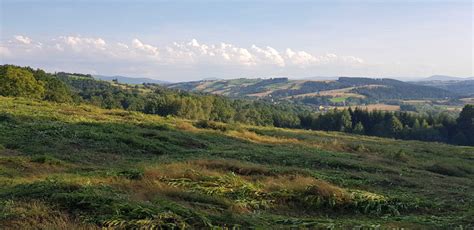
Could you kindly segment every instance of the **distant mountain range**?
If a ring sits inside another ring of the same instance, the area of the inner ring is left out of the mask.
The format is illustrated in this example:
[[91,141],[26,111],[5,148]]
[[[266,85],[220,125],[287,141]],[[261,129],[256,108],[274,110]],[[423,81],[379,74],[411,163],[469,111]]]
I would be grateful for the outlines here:
[[470,97],[474,96],[474,78],[467,78],[471,80],[436,80],[426,81],[412,82],[415,84],[432,87],[438,88],[440,89],[449,91],[462,96]]
[[459,97],[460,96],[457,92],[432,86],[384,78],[384,79],[347,77],[340,77],[335,80],[291,80],[287,78],[252,79],[208,80],[175,83],[167,85],[170,88],[216,94],[233,97],[249,97],[275,101],[285,101],[300,102],[306,104],[319,104],[327,105],[344,103],[348,102],[360,104],[373,103],[384,101],[420,99],[442,99]]
[[465,96],[474,96],[474,77],[465,78],[440,75],[435,75],[415,81],[406,82],[387,78],[339,77],[324,77],[318,76],[306,78],[298,80],[291,80],[285,77],[279,78],[264,78],[248,79],[244,78],[227,80],[215,78],[208,78],[198,81],[172,83],[165,81],[141,77],[109,76],[99,75],[95,75],[94,78],[107,81],[111,81],[116,79],[119,83],[134,84],[152,83],[156,84],[167,85],[171,88],[217,94],[233,97],[250,97],[261,98],[270,97],[277,100],[285,99],[298,100],[309,100],[309,98],[335,98],[334,100],[356,99],[360,101],[365,101],[401,99],[422,99],[431,98],[435,99]]
[[119,83],[134,84],[152,83],[157,84],[169,84],[169,82],[165,81],[158,80],[147,78],[139,77],[135,77],[115,76],[111,76],[97,75],[92,76],[96,79],[107,81],[111,81],[116,79]]
[[442,75],[435,75],[419,80],[420,81],[461,81],[470,80],[474,80],[474,77],[467,77],[465,78],[461,77],[457,77]]

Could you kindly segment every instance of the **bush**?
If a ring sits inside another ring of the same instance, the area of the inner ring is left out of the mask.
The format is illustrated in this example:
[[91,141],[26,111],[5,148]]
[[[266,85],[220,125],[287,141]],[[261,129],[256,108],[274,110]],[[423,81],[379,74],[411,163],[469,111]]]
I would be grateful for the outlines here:
[[197,122],[194,125],[199,128],[209,129],[218,130],[223,132],[227,131],[227,126],[223,124],[216,122],[205,120],[201,120]]

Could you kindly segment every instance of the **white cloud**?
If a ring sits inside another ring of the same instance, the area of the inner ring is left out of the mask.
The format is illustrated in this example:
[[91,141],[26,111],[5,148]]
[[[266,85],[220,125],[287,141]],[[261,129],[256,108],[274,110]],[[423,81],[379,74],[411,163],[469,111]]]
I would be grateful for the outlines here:
[[154,46],[147,44],[142,43],[141,41],[136,38],[132,40],[132,47],[140,51],[142,51],[147,54],[153,56],[158,56],[159,54],[158,48]]
[[14,38],[16,41],[26,45],[28,45],[32,43],[32,40],[28,37],[20,35],[16,35],[15,37],[14,35]]
[[289,48],[287,48],[285,53],[286,57],[292,64],[302,67],[318,64],[321,63],[319,59],[304,51],[294,51]]
[[62,36],[55,40],[59,41],[54,45],[60,50],[64,49],[64,47],[68,47],[77,52],[86,52],[94,50],[106,50],[107,46],[107,43],[101,38],[82,37],[80,36]]
[[166,53],[163,55],[168,57],[167,59],[174,63],[176,62],[195,63],[204,63],[227,64],[234,64],[248,66],[255,65],[255,58],[247,49],[234,46],[234,45],[225,43],[215,44],[200,44],[196,39],[192,39],[190,42],[184,43],[180,43],[174,42],[172,46],[166,47]]
[[252,50],[255,51],[256,55],[259,56],[263,63],[274,64],[278,66],[283,67],[285,66],[285,61],[278,51],[273,48],[269,46],[268,46],[264,49],[261,48],[256,46],[257,45],[252,45]]
[[[209,71],[216,69],[231,69],[245,71],[252,73],[265,73],[280,74],[288,72],[300,73],[304,71],[316,70],[321,67],[338,69],[340,67],[354,67],[366,65],[363,59],[355,56],[341,56],[331,53],[320,55],[315,55],[306,51],[288,48],[281,51],[269,46],[261,47],[254,45],[247,48],[224,42],[216,43],[203,43],[195,39],[185,42],[176,42],[166,45],[148,44],[136,38],[128,42],[118,41],[111,42],[99,37],[67,36],[62,36],[39,42],[25,36],[17,35],[13,40],[0,47],[0,53],[2,57],[9,54],[8,60],[44,60],[50,63],[60,63],[71,62],[71,66],[79,60],[84,64],[95,65],[101,63],[112,66],[122,65],[125,70],[136,70],[148,65],[146,73],[153,72],[153,68],[181,69],[185,67],[188,69],[204,67]],[[312,71],[307,74],[314,74]]]
[[121,42],[117,43],[117,47],[118,46],[122,48],[127,49],[129,48],[129,46],[123,43],[119,43]]

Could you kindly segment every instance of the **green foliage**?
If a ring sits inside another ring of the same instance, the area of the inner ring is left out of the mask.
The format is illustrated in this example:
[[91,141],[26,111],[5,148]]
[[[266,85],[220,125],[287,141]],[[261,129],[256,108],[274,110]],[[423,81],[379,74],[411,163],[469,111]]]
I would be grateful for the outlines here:
[[[10,227],[12,222],[37,224],[47,222],[51,219],[18,216],[26,207],[53,217],[62,216],[61,222],[50,229],[64,228],[75,229],[70,223],[88,223],[96,227],[135,228],[186,228],[197,229],[217,227],[226,228],[302,228],[310,226],[342,228],[378,224],[382,227],[427,228],[453,228],[458,225],[471,226],[473,196],[469,188],[473,186],[474,167],[468,162],[472,157],[472,147],[413,141],[405,141],[332,132],[327,132],[217,123],[226,127],[226,132],[220,129],[210,132],[199,128],[181,129],[178,124],[191,122],[177,118],[167,118],[122,110],[106,110],[87,105],[72,105],[33,101],[28,99],[0,97],[0,144],[8,148],[0,152],[0,225]],[[384,121],[391,118],[379,113],[373,113],[374,118]],[[409,124],[410,119],[395,115],[403,123]],[[47,209],[38,208],[36,204],[45,204]],[[254,133],[247,139],[242,133]]]
[[43,97],[45,89],[44,88],[44,84],[41,82],[36,80],[31,72],[27,70],[22,68],[9,65],[0,66],[0,95],[7,96],[22,97],[37,98],[39,99]]
[[[308,128],[316,130],[341,131],[367,135],[398,138],[403,139],[411,139],[429,141],[435,141],[452,143],[466,145],[474,145],[474,141],[470,139],[473,128],[468,125],[458,126],[451,118],[441,114],[435,117],[407,113],[405,112],[396,112],[368,111],[357,108],[354,110],[333,110],[326,113],[315,116],[307,116],[302,119],[302,128]],[[466,118],[467,123],[469,122],[471,118]],[[470,106],[466,104],[466,108]]]
[[402,123],[400,121],[396,116],[392,116],[389,121],[389,129],[392,135],[397,136],[401,131],[402,133],[403,128],[404,128]]
[[[3,84],[0,80],[0,87],[4,87],[3,95],[18,96],[33,94],[29,96],[57,102],[85,102],[108,109],[123,109],[165,116],[174,116],[194,120],[225,122],[236,122],[255,125],[351,132],[367,135],[452,143],[466,145],[474,145],[474,139],[471,108],[468,104],[457,121],[462,125],[456,125],[456,121],[444,114],[433,115],[416,115],[404,112],[398,112],[364,111],[358,108],[354,110],[335,110],[320,114],[311,114],[311,109],[307,107],[283,102],[275,103],[263,100],[236,100],[214,95],[206,95],[175,91],[153,84],[144,84],[140,86],[133,86],[94,80],[91,76],[78,74],[59,73],[55,75],[48,74],[41,70],[34,70],[28,67],[20,67],[5,65],[2,68]],[[379,80],[342,78],[336,83],[325,83],[307,82],[294,92],[304,92],[315,87],[321,90],[340,87],[349,84],[365,84],[377,82],[397,86],[403,86],[401,82],[385,79]],[[267,80],[257,80],[255,86],[266,88],[270,84],[284,83],[289,80],[276,78]],[[272,94],[277,95],[282,92],[278,90]],[[41,90],[36,90],[36,86],[42,86]]]
[[57,102],[72,102],[72,95],[68,86],[62,81],[58,78],[39,69],[35,70],[29,68],[25,68],[29,71],[33,73],[35,79],[43,83],[45,87],[45,93],[43,99],[45,100]]
[[459,136],[457,142],[465,144],[470,144],[474,143],[474,105],[466,105],[461,112],[457,121],[458,130],[464,135],[464,138],[461,138]]
[[210,129],[212,129],[222,131],[222,132],[227,131],[227,126],[221,123],[204,120],[200,120],[193,125],[199,128]]
[[353,131],[354,133],[359,134],[364,134],[365,132],[365,130],[363,124],[360,122],[359,122],[354,126]]

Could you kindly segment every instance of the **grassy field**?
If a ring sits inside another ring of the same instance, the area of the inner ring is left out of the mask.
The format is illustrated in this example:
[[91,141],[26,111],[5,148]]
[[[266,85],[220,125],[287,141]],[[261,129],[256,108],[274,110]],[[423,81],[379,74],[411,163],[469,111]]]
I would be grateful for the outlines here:
[[256,227],[260,228],[343,229],[347,228],[418,229],[474,228],[474,148],[416,141],[403,141],[338,133],[283,129],[181,120],[118,110],[106,110],[84,105],[76,106],[0,97],[0,229],[38,228],[49,229],[149,228],[186,228],[223,229]]
[[351,109],[359,108],[363,110],[374,111],[374,110],[385,111],[398,111],[400,110],[400,106],[398,105],[378,104],[369,104],[369,105],[351,106],[339,106],[334,108],[341,109],[346,109],[353,108]]

